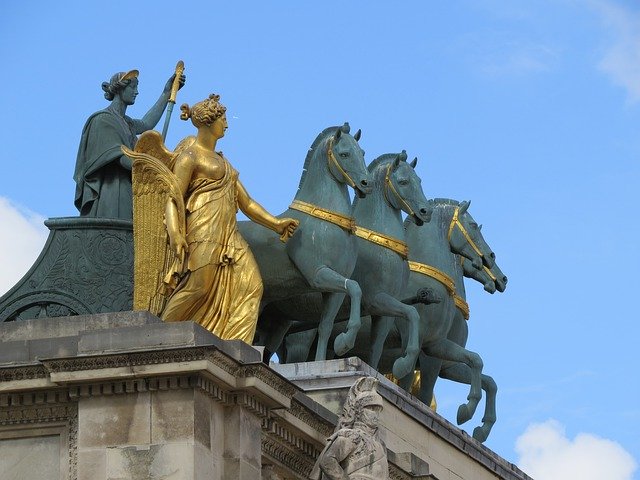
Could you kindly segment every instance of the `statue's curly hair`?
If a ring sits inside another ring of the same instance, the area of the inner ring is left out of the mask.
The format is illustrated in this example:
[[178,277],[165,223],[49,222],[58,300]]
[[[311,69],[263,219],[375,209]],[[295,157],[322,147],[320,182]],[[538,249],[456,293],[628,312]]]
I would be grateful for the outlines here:
[[132,79],[121,80],[126,72],[118,72],[112,76],[109,82],[103,82],[101,86],[104,93],[105,98],[109,101],[112,101],[118,93],[123,90],[131,83]]
[[208,98],[195,104],[191,107],[187,104],[182,104],[180,108],[182,113],[179,117],[183,120],[188,120],[190,117],[194,126],[198,128],[205,125],[212,125],[216,120],[224,115],[226,111],[226,107],[219,102],[220,96],[216,94],[210,94]]

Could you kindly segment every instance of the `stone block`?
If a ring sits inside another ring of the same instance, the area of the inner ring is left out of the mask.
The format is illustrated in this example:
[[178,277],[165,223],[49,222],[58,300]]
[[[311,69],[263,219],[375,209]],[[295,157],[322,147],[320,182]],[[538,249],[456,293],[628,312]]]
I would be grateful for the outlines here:
[[24,363],[29,361],[29,353],[28,342],[23,340],[2,342],[2,348],[0,348],[0,364]]
[[213,455],[221,460],[223,458],[225,445],[225,410],[229,407],[225,407],[217,402],[211,402],[211,413],[209,425],[210,433],[210,448]]
[[60,436],[55,435],[51,436],[4,439],[0,439],[0,475],[3,480],[23,480],[27,479],[50,480],[59,480],[61,475],[61,453]]
[[151,435],[150,420],[150,396],[149,392],[80,398],[78,406],[78,448],[91,448],[138,444],[149,444]]
[[243,408],[238,406],[225,408],[224,429],[224,443],[225,475],[226,473],[226,460],[241,460],[259,469],[261,464],[261,444],[262,432],[260,420],[254,415]]
[[162,323],[160,319],[145,311],[138,311],[134,312],[119,312],[89,315],[37,319],[0,323],[0,342],[6,342],[20,340],[27,340],[75,336],[84,331],[101,330],[126,326],[132,326],[158,323]]
[[166,445],[158,445],[115,447],[107,448],[107,480],[194,480],[194,458],[193,445],[185,444],[168,444]]
[[30,360],[53,358],[69,357],[77,355],[78,345],[78,340],[76,336],[69,336],[67,337],[59,337],[35,339],[28,342],[29,348],[29,354]]
[[194,391],[193,396],[194,440],[208,450],[211,450],[211,417],[212,399],[200,391]]
[[106,480],[106,449],[102,448],[98,449],[78,449],[78,464],[78,480]]
[[173,322],[171,323],[159,323],[86,332],[80,334],[78,350],[83,354],[96,354],[123,351],[192,346],[211,345],[218,339],[200,326],[191,322]]
[[194,480],[225,480],[224,471],[224,466],[222,458],[214,455],[209,449],[198,443],[196,443],[194,447],[194,453],[195,457],[194,462]]
[[151,443],[155,444],[168,443],[193,442],[194,438],[194,391],[190,389],[177,389],[151,392]]
[[261,467],[239,459],[226,459],[224,466],[224,480],[259,480],[261,477]]

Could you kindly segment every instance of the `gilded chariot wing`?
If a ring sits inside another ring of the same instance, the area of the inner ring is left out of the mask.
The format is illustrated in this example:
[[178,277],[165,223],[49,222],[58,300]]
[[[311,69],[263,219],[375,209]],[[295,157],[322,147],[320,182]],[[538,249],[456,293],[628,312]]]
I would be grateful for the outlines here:
[[147,310],[158,316],[162,313],[167,299],[176,287],[184,272],[184,258],[179,258],[169,247],[168,236],[164,220],[166,203],[169,199],[176,204],[180,224],[184,230],[185,220],[185,207],[183,198],[172,170],[175,159],[179,153],[194,141],[194,137],[188,137],[182,141],[173,152],[165,147],[160,133],[156,131],[147,131],[141,135],[133,151],[123,146],[122,150],[132,161],[134,260],[134,310]]

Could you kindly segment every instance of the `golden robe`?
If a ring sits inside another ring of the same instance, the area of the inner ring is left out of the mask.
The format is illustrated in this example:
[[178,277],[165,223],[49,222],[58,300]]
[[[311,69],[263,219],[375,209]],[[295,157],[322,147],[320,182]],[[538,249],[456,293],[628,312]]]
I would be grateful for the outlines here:
[[220,179],[197,178],[190,183],[185,204],[186,208],[186,239],[188,246],[185,275],[169,298],[161,316],[164,321],[193,320],[222,339],[239,339],[251,345],[255,332],[259,306],[263,289],[262,281],[257,264],[246,242],[238,232],[236,214],[238,209],[236,189],[238,174],[225,159],[225,175]]

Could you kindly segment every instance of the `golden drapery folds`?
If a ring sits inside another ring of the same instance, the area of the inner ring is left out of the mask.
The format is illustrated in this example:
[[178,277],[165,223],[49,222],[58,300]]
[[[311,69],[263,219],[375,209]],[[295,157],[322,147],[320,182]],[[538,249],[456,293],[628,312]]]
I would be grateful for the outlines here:
[[199,178],[190,182],[186,202],[186,239],[188,246],[186,265],[186,273],[169,299],[160,317],[166,321],[178,321],[192,318],[205,328],[223,339],[240,339],[250,344],[254,336],[259,305],[262,294],[262,282],[258,268],[246,242],[238,232],[236,219],[237,205],[236,185],[238,174],[224,159],[225,172],[223,177],[218,180]]

